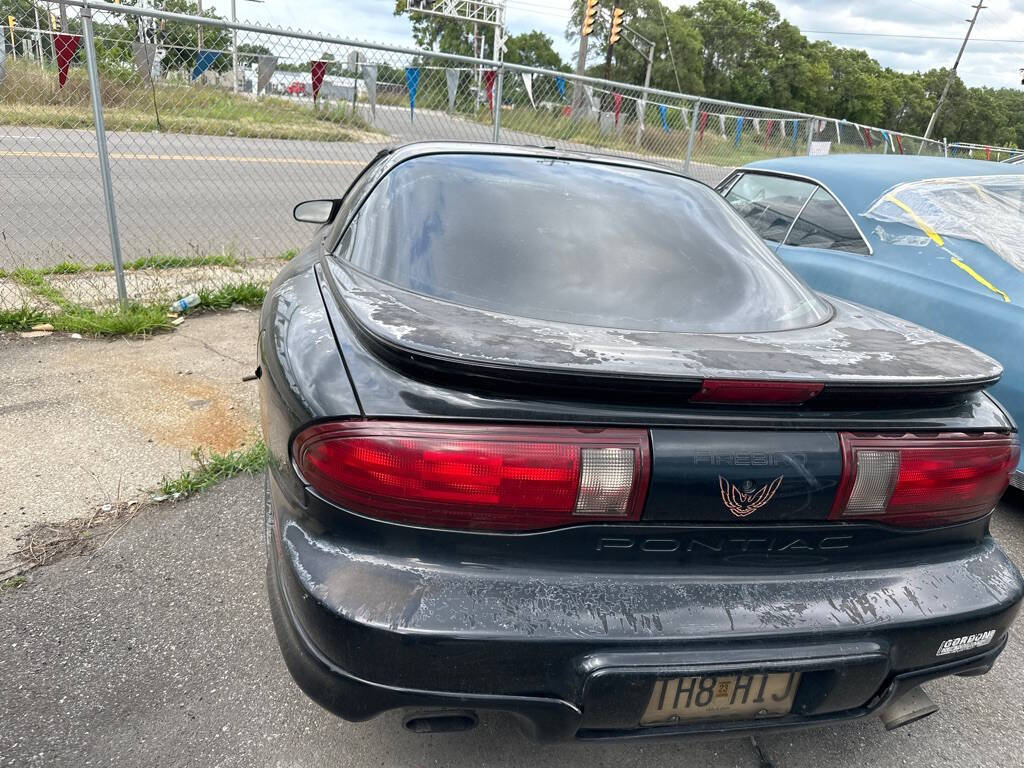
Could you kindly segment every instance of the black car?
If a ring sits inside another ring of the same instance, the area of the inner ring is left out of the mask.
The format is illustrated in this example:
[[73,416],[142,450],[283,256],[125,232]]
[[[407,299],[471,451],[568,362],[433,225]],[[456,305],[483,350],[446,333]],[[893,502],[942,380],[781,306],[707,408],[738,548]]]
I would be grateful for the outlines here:
[[654,165],[537,148],[435,143],[380,153],[339,199],[300,204],[295,218],[322,224],[312,245],[284,268],[265,300],[258,343],[263,428],[271,456],[266,505],[269,595],[278,639],[291,674],[310,697],[342,718],[359,721],[399,707],[413,731],[470,728],[481,710],[508,712],[537,740],[634,738],[775,729],[845,720],[878,712],[891,728],[935,711],[919,684],[937,677],[986,673],[1003,648],[1024,590],[1020,573],[989,534],[989,519],[1020,452],[1016,427],[985,389],[1001,375],[998,363],[968,347],[891,316],[811,292],[710,188]]

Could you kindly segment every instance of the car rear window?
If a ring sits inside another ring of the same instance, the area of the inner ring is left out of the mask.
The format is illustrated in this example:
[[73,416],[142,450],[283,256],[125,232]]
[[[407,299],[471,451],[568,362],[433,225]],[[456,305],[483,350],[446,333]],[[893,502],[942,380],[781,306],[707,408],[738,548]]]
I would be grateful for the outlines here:
[[716,193],[701,184],[668,173],[593,162],[522,156],[443,154],[413,158],[391,169],[369,195],[336,249],[336,255],[370,274],[408,290],[476,308],[537,319],[636,330],[708,332],[750,332],[782,330],[820,324],[832,310],[784,266]]

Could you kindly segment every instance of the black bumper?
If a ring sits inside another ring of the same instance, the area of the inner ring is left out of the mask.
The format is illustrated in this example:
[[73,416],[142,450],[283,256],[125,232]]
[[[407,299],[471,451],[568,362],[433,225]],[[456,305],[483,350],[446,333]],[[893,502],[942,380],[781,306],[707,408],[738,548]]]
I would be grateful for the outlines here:
[[[801,573],[694,580],[678,577],[502,569],[392,557],[379,550],[352,549],[334,539],[316,535],[283,507],[279,496],[268,519],[268,583],[274,624],[287,666],[300,687],[315,701],[346,720],[364,720],[394,708],[498,710],[515,716],[529,735],[540,741],[723,734],[821,724],[860,717],[881,709],[900,690],[939,676],[987,672],[1004,646],[1024,590],[1019,572],[992,540],[913,567],[855,573]],[[637,727],[655,679],[696,672],[802,671],[792,715],[737,723],[713,721],[677,726]],[[995,631],[987,645],[960,653],[937,655],[943,640]],[[661,606],[655,614],[638,609],[644,604]]]

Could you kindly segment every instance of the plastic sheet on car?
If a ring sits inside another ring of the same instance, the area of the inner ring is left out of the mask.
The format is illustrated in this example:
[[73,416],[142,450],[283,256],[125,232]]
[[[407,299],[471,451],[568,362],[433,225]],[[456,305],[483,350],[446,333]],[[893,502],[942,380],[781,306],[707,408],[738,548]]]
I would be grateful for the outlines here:
[[986,246],[1019,271],[1024,271],[1024,239],[1020,236],[1024,228],[1024,175],[998,175],[994,176],[929,179],[901,184],[886,192],[862,215],[875,220],[902,224],[918,229],[938,244],[942,244],[942,236],[974,241]]

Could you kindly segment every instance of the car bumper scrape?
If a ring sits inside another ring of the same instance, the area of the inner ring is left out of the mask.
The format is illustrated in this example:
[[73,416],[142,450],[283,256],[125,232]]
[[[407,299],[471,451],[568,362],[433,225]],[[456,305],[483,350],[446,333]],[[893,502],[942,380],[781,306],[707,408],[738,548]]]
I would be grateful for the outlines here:
[[[310,697],[345,719],[362,720],[392,708],[423,707],[499,710],[515,715],[533,737],[543,741],[732,732],[803,725],[862,716],[883,706],[907,679],[986,671],[1000,651],[1024,590],[1019,573],[991,539],[951,560],[858,573],[766,574],[709,578],[518,569],[394,556],[367,548],[358,550],[305,528],[299,518],[279,514],[269,546],[271,607],[284,656],[294,677]],[[755,722],[726,723],[716,721],[639,729],[638,722],[654,681],[666,676],[757,670],[801,671],[804,679],[791,716]],[[995,630],[989,645],[953,656],[936,654],[944,641]]]

